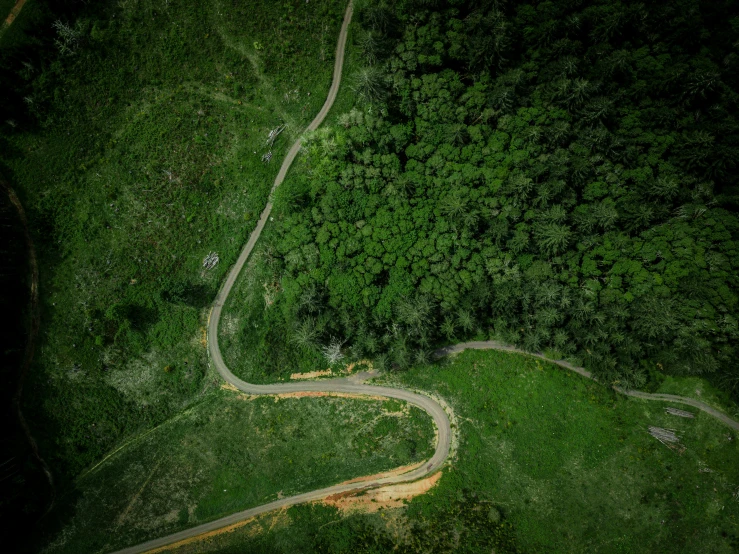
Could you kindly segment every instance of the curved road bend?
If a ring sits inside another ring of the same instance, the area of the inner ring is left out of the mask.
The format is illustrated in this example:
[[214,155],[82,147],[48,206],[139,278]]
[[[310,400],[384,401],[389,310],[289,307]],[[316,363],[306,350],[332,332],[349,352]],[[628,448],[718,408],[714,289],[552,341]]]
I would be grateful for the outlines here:
[[[432,417],[438,433],[436,449],[432,457],[420,467],[404,474],[381,478],[359,484],[340,484],[282,499],[249,509],[169,535],[155,539],[119,551],[115,554],[135,554],[162,547],[212,531],[276,509],[321,499],[334,494],[417,480],[438,470],[449,455],[451,436],[450,420],[441,405],[429,397],[406,390],[358,383],[345,378],[310,382],[258,385],[248,383],[235,376],[225,364],[220,351],[218,341],[218,327],[223,307],[233,286],[255,245],[271,213],[272,203],[268,202],[261,215],[257,225],[228,276],[213,305],[208,325],[209,353],[215,367],[224,380],[245,392],[254,395],[270,395],[295,392],[320,392],[380,396],[402,400],[421,408]],[[306,129],[310,131],[317,129],[325,118],[333,104],[340,85],[348,27],[352,17],[353,7],[350,0],[346,10],[337,45],[333,80],[326,100],[320,112]],[[703,410],[733,427],[739,429],[739,424],[705,404],[691,399],[666,395],[651,395],[634,391],[619,391],[632,396],[644,398],[686,403]],[[528,354],[513,347],[494,341],[457,344],[435,352],[438,357],[468,349],[493,349]],[[282,183],[301,146],[299,138],[292,146],[284,160],[272,188],[272,192]],[[553,361],[558,364],[589,378],[593,378],[590,373],[566,362]],[[547,361],[551,361],[540,355],[534,355]]]

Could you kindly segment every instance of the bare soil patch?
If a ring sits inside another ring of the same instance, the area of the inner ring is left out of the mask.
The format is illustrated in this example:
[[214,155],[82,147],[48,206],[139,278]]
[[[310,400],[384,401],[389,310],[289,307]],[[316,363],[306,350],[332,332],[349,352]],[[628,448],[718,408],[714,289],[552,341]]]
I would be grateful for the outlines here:
[[291,380],[311,379],[325,376],[351,374],[354,370],[356,368],[360,366],[365,366],[369,372],[373,370],[373,363],[369,360],[360,360],[358,361],[349,363],[341,370],[334,371],[333,369],[318,370],[310,372],[300,373],[301,372],[292,373],[290,377]]
[[323,503],[335,507],[345,514],[358,512],[371,513],[386,509],[399,508],[415,497],[424,494],[434,487],[442,476],[442,472],[438,472],[430,476],[415,482],[390,485],[366,491],[350,491],[330,496],[324,499]]
[[311,379],[319,377],[332,375],[332,370],[327,369],[325,370],[308,372],[304,373],[295,373],[291,374],[290,379],[292,380]]
[[8,16],[5,20],[4,27],[9,27],[14,21],[21,11],[23,7],[27,0],[18,0]]
[[[256,516],[219,529],[194,536],[172,544],[161,547],[148,551],[148,554],[153,554],[161,552],[170,551],[191,545],[196,543],[200,543],[204,541],[222,534],[229,533],[239,529],[255,521],[260,516]],[[253,535],[258,533],[260,529],[255,527],[250,534]]]
[[300,392],[283,393],[274,395],[276,402],[280,399],[291,398],[318,397],[327,397],[350,398],[368,400],[387,401],[386,397],[375,395],[368,395],[334,392],[316,391],[298,391]]
[[378,479],[400,475],[416,469],[425,463],[424,461],[400,467],[390,471],[367,476],[360,477],[345,481],[340,484],[347,484],[358,483]]

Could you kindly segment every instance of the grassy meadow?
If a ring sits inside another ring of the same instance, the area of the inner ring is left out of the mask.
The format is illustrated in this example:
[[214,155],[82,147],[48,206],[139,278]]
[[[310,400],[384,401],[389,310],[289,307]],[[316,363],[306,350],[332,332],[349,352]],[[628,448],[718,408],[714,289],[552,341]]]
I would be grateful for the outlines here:
[[107,552],[170,533],[286,496],[306,492],[359,476],[368,475],[426,459],[433,451],[433,425],[422,411],[405,403],[364,399],[249,397],[237,392],[225,389],[212,392],[201,401],[161,425],[134,438],[77,478],[75,491],[61,499],[66,517],[55,522],[61,529],[43,551],[50,553]]
[[[327,507],[299,507],[289,510],[281,525],[269,528],[270,517],[239,530],[182,548],[176,552],[383,552],[441,552],[612,553],[731,553],[739,547],[739,475],[737,434],[700,412],[691,420],[665,414],[667,404],[628,399],[571,372],[517,354],[468,351],[439,365],[419,367],[387,379],[390,383],[416,387],[439,394],[451,404],[460,423],[460,448],[434,490],[413,500],[406,509],[346,517]],[[677,430],[683,450],[669,449],[647,433],[648,425]]]

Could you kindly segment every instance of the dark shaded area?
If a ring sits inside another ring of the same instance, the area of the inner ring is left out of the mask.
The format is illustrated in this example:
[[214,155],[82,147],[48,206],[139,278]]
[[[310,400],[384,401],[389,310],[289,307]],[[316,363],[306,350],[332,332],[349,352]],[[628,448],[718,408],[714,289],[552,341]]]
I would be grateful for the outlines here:
[[[82,0],[35,0],[26,3],[21,14],[5,34],[0,45],[0,123],[6,132],[18,128],[28,129],[37,128],[38,123],[37,112],[34,105],[27,102],[24,98],[35,93],[40,84],[32,84],[30,77],[44,71],[59,55],[54,43],[55,35],[51,24],[56,20],[68,21],[75,18],[90,4]],[[44,86],[54,85],[47,78]],[[1,14],[0,18],[4,19],[7,14]],[[53,78],[51,71],[47,76]],[[1,147],[7,146],[0,142]]]
[[[187,258],[202,239],[224,244],[222,236],[235,235],[233,246],[219,247],[222,272],[238,247],[239,222],[221,229],[219,219],[207,205],[217,205],[227,191],[223,180],[237,178],[237,164],[217,164],[232,136],[229,129],[245,130],[250,118],[243,110],[230,110],[181,86],[201,81],[222,88],[240,105],[259,94],[257,77],[246,57],[229,46],[219,37],[212,19],[213,5],[186,1],[144,4],[74,0],[31,0],[0,41],[0,160],[3,176],[22,194],[41,270],[41,325],[35,366],[27,372],[22,408],[41,452],[53,470],[59,497],[55,508],[28,539],[47,545],[56,525],[73,512],[75,476],[101,458],[124,436],[167,420],[200,391],[206,368],[205,352],[192,344],[184,355],[183,337],[202,339],[199,310],[209,304],[215,291],[195,282],[201,270]],[[304,52],[308,36],[314,41],[315,57],[324,56],[329,69],[333,50],[319,51],[321,32],[332,44],[333,34],[322,22],[331,20],[337,28],[344,8],[335,3],[293,0],[277,3],[229,3],[231,32],[249,34],[258,28],[281,37],[262,46],[275,83],[299,80],[300,72],[290,66],[295,52]],[[163,350],[155,378],[165,394],[151,402],[134,400],[111,385],[109,375],[149,349]],[[154,87],[172,95],[155,107],[152,120],[124,127],[129,133],[124,141],[112,134],[116,122]],[[138,221],[121,238],[115,236],[120,217],[131,216],[118,205],[130,191],[145,196],[162,227]],[[100,269],[101,278],[90,303],[71,300],[81,285],[72,273],[63,271],[80,259],[80,266]],[[85,179],[105,164],[118,176],[104,185]],[[256,165],[257,181],[267,182],[272,167]]]
[[203,308],[209,306],[215,296],[216,291],[211,287],[204,284],[198,284],[183,282],[178,282],[171,285],[162,292],[162,299],[167,302],[182,303],[197,308]]
[[0,403],[2,427],[0,433],[0,531],[5,545],[12,545],[19,530],[30,529],[46,510],[49,499],[50,490],[42,469],[38,464],[20,424],[13,400],[17,390],[28,337],[29,284],[28,279],[28,267],[23,228],[16,211],[3,190],[0,196],[0,308],[7,323],[0,337]]

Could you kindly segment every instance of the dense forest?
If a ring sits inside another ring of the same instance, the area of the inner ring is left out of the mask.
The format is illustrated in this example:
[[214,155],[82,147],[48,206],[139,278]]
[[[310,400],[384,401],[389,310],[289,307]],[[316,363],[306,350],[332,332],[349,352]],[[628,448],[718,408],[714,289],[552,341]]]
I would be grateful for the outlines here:
[[739,157],[739,5],[733,1],[703,2],[692,0],[645,2],[583,1],[538,2],[409,0],[397,3],[367,2],[357,7],[365,67],[349,77],[364,105],[342,116],[339,125],[307,137],[303,170],[275,194],[280,217],[262,257],[279,291],[259,333],[270,352],[294,347],[336,358],[337,345],[357,357],[370,356],[382,367],[401,369],[428,360],[433,348],[446,341],[491,337],[582,363],[606,382],[641,388],[665,373],[709,375],[728,390],[739,391],[737,366],[739,241],[737,161]]

